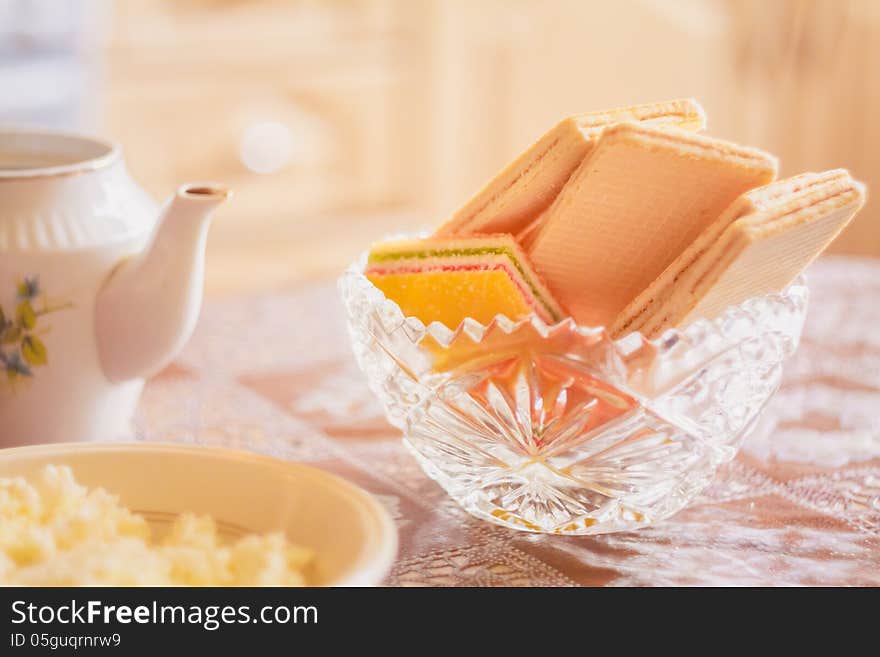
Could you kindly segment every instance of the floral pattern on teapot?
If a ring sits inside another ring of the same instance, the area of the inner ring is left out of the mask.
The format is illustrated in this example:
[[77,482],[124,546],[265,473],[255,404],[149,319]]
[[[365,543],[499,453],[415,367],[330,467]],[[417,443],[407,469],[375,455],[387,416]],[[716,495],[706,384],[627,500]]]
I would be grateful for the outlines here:
[[25,277],[16,286],[15,308],[7,309],[0,305],[0,365],[6,374],[5,381],[13,387],[19,380],[34,376],[33,370],[48,363],[48,351],[40,336],[50,328],[40,321],[46,315],[72,307],[70,303],[51,304],[41,290],[38,277]]

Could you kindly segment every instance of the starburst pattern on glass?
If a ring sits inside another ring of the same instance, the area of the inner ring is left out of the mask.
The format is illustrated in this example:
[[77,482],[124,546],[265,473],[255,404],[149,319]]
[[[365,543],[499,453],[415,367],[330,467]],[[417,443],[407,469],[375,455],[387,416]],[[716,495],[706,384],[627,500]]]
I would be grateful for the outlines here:
[[783,361],[796,349],[806,312],[807,289],[800,279],[780,293],[748,300],[712,321],[700,320],[681,331],[671,330],[653,342],[634,334],[613,342],[602,329],[581,327],[568,320],[550,327],[535,316],[515,322],[501,315],[485,326],[469,318],[453,330],[437,322],[428,326],[404,313],[363,276],[363,259],[343,274],[338,285],[346,307],[354,354],[391,423],[403,430],[405,442],[424,470],[472,515],[515,529],[562,534],[591,534],[632,529],[668,517],[686,505],[709,483],[717,467],[732,458],[780,382]]

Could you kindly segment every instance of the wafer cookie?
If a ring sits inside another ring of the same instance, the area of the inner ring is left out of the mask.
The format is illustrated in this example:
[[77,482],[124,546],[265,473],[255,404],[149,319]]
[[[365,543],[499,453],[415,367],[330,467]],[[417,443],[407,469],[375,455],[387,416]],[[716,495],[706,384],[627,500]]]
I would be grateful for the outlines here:
[[638,293],[645,289],[713,220],[743,192],[771,181],[775,177],[776,159],[762,151],[679,130],[627,123],[606,128],[592,153],[575,172],[544,216],[543,223],[528,249],[534,265],[560,303],[569,310],[579,324],[608,325]]
[[844,170],[838,169],[819,173],[808,172],[748,191],[733,202],[716,220],[712,221],[686,249],[643,291],[630,302],[612,323],[609,330],[612,336],[618,337],[634,331],[640,331],[651,322],[655,309],[662,307],[670,295],[675,294],[679,283],[689,271],[696,277],[702,272],[694,270],[694,264],[718,239],[726,228],[734,222],[744,216],[781,207],[795,199],[834,183],[848,186],[849,174]]
[[700,318],[714,318],[730,306],[738,304],[749,298],[778,291],[786,286],[816,258],[850,221],[864,203],[865,194],[863,185],[851,180],[831,182],[801,197],[779,207],[747,215],[733,222],[701,257],[686,277],[677,284],[677,289],[654,314],[641,331],[648,337],[655,337],[670,327],[683,327]]
[[436,236],[507,233],[516,234],[523,230],[545,209],[550,205],[572,173],[590,152],[602,130],[611,125],[625,121],[657,126],[670,126],[697,131],[705,128],[705,113],[696,101],[689,98],[576,115],[563,120],[504,169],[436,231]]

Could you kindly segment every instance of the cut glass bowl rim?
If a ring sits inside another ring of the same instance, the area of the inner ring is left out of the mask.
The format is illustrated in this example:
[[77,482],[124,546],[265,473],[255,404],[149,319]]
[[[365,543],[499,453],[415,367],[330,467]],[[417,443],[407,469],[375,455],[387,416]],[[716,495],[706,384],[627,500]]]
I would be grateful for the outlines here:
[[448,349],[464,334],[477,344],[496,328],[510,335],[529,325],[544,339],[560,331],[569,331],[586,338],[600,339],[606,338],[624,353],[650,346],[662,351],[683,341],[695,341],[709,333],[722,331],[723,326],[738,315],[757,316],[763,306],[772,305],[804,304],[809,296],[805,276],[801,273],[781,291],[751,297],[738,304],[731,305],[715,318],[698,318],[683,328],[668,328],[654,339],[648,339],[639,331],[634,331],[616,339],[611,339],[604,326],[586,326],[577,324],[570,316],[550,325],[534,312],[516,320],[499,313],[487,324],[470,317],[464,318],[454,329],[437,320],[426,324],[416,316],[405,314],[398,304],[372,283],[364,273],[369,252],[365,251],[343,273],[338,282],[344,294],[346,281],[350,280],[360,288],[360,292],[369,296],[372,304],[380,306],[395,317],[413,344],[418,344],[428,335],[443,348]]

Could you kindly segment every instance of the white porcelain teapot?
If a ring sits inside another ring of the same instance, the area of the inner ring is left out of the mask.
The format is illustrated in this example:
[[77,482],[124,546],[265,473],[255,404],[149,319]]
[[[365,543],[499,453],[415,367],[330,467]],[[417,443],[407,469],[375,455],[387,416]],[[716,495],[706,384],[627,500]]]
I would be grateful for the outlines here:
[[129,177],[118,145],[82,136],[38,131],[0,130],[0,447],[30,443],[110,439],[125,435],[145,378],[164,367],[185,343],[194,328],[201,302],[206,238],[211,211],[230,194],[215,182],[181,186],[162,211]]

